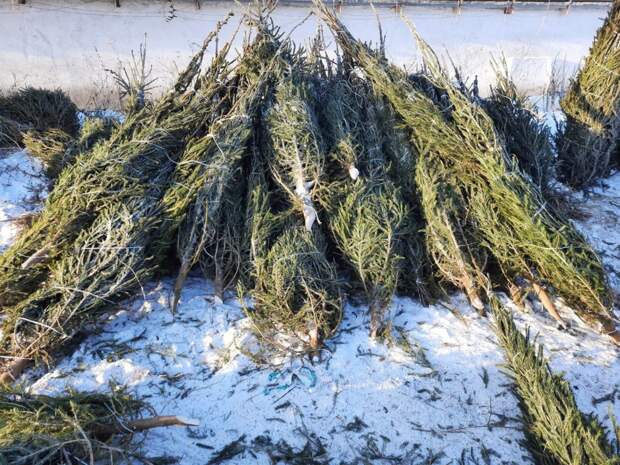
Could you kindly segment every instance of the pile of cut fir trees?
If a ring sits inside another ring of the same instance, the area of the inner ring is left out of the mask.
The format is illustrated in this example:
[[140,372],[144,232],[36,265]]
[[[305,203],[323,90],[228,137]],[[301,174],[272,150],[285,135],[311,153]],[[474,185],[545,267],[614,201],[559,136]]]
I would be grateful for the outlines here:
[[[206,48],[217,36],[224,22],[210,35],[171,89],[156,101],[134,106],[120,125],[95,121],[80,128],[61,123],[41,125],[18,119],[0,104],[2,135],[24,145],[43,162],[54,185],[42,211],[0,257],[0,383],[6,386],[0,394],[0,459],[15,464],[80,463],[131,457],[120,436],[153,427],[189,423],[178,417],[142,417],[149,408],[121,391],[110,395],[79,393],[53,398],[32,395],[12,386],[29,366],[51,366],[147,280],[170,272],[177,276],[170,305],[174,313],[187,275],[197,268],[214,281],[218,295],[233,288],[253,302],[245,309],[262,341],[302,354],[317,351],[338,329],[346,295],[362,296],[368,304],[370,337],[379,337],[386,327],[385,314],[393,296],[400,293],[428,303],[461,289],[480,314],[490,312],[520,399],[528,443],[539,464],[620,464],[617,447],[611,444],[601,423],[579,412],[569,384],[550,372],[541,352],[517,328],[498,294],[506,293],[519,305],[534,297],[562,325],[557,302],[571,308],[582,320],[620,345],[609,284],[599,257],[565,215],[555,189],[555,154],[549,132],[502,70],[489,98],[483,99],[461,82],[450,79],[427,44],[412,31],[425,63],[424,72],[409,74],[388,62],[381,43],[376,49],[355,39],[327,6],[317,2],[316,9],[337,40],[341,54],[328,53],[321,33],[305,49],[295,44],[271,22],[269,8],[258,9],[242,18],[249,30],[239,54],[232,53],[232,41],[220,46],[209,64],[202,66]],[[570,120],[561,136],[572,132]],[[564,155],[562,171],[571,163]]]
[[558,179],[576,189],[587,189],[620,168],[620,1],[614,0],[607,17],[597,33],[589,54],[561,102],[562,109],[566,117],[566,121],[558,134]]

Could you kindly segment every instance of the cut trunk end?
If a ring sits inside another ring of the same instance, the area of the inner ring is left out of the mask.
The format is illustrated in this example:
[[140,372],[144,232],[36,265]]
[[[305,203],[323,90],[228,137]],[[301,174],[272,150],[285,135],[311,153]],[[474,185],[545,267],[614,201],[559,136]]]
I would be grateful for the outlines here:
[[466,294],[470,303],[482,317],[486,316],[486,310],[484,304],[479,296],[477,291],[472,287],[468,287],[466,290]]
[[524,303],[526,296],[522,289],[514,283],[510,283],[508,287],[511,299],[520,311],[524,312],[526,311]]
[[564,321],[559,314],[555,305],[553,301],[547,292],[543,287],[533,281],[532,284],[534,291],[540,300],[543,306],[551,315],[561,326],[563,328],[567,327]]
[[606,319],[606,320],[602,322],[602,332],[611,338],[612,341],[615,345],[620,346],[620,331],[617,327],[614,321],[610,319]]
[[511,299],[517,308],[524,313],[532,313],[533,310],[530,302],[528,299],[528,292],[521,287],[513,283],[511,283],[508,288],[510,295]]
[[309,332],[309,336],[310,348],[314,351],[318,351],[321,345],[320,342],[318,329],[314,328]]
[[8,386],[13,384],[29,366],[31,362],[29,359],[23,358],[16,360],[9,365],[7,371],[1,374],[0,375],[0,386]]
[[620,331],[616,329],[612,332],[608,334],[609,336],[612,340],[614,344],[620,347]]

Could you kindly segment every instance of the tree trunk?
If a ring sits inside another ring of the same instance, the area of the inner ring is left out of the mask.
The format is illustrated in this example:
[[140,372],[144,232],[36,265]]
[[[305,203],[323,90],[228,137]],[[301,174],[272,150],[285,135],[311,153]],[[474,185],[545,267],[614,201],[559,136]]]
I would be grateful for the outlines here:
[[224,297],[224,280],[222,266],[219,260],[216,259],[215,266],[214,288],[215,292],[215,296],[219,298],[223,303]]
[[382,321],[382,317],[381,313],[379,309],[379,305],[375,298],[370,305],[370,338],[374,340],[378,335],[381,328]]
[[115,434],[132,433],[143,431],[159,427],[176,426],[198,426],[199,422],[195,420],[176,416],[157,416],[154,417],[130,421],[125,424],[121,423],[109,424],[97,424],[91,430],[93,435],[97,437],[108,437]]

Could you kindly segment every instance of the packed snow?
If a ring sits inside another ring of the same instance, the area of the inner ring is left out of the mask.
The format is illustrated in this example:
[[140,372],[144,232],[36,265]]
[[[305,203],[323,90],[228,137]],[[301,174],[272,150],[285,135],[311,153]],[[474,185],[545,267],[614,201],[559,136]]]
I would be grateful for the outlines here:
[[[525,464],[533,461],[523,446],[519,412],[509,379],[502,371],[502,353],[495,341],[490,321],[472,311],[459,293],[449,301],[427,307],[407,298],[394,298],[390,311],[392,322],[391,336],[381,341],[369,340],[366,308],[348,303],[340,332],[315,359],[284,356],[261,348],[235,294],[228,295],[223,302],[214,297],[212,282],[195,276],[186,283],[176,315],[170,314],[171,279],[146,284],[144,293],[120,306],[101,330],[83,342],[73,354],[48,373],[31,373],[24,378],[30,392],[54,394],[69,388],[87,391],[107,391],[121,385],[149,402],[158,414],[170,414],[199,419],[199,427],[177,427],[154,430],[140,438],[141,451],[149,457],[174,457],[183,465],[212,463],[261,464],[297,453],[304,463],[382,464],[394,463]],[[563,372],[573,387],[580,409],[595,413],[609,427],[611,412],[620,417],[620,360],[618,348],[579,322],[568,309],[561,310],[572,326],[564,331],[536,304],[530,314],[515,311],[517,325],[539,335],[554,371]],[[577,224],[603,256],[616,294],[620,289],[620,173],[578,201],[587,218]],[[22,151],[4,155],[0,160],[0,236],[5,247],[17,232],[10,220],[38,207],[45,184],[38,163]]]

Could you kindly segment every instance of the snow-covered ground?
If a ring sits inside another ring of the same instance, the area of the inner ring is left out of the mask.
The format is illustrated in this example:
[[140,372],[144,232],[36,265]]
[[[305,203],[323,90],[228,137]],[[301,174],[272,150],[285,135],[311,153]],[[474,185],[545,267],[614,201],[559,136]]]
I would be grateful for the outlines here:
[[47,182],[41,173],[42,165],[24,151],[14,152],[0,150],[0,252],[11,244],[19,230],[18,219],[23,215],[34,211],[39,208],[47,189]]
[[[421,464],[527,464],[533,461],[522,445],[518,406],[508,377],[501,371],[502,357],[488,320],[479,317],[459,294],[450,301],[425,308],[411,299],[395,298],[391,307],[392,339],[376,343],[368,339],[366,309],[348,305],[340,333],[327,344],[319,359],[287,359],[260,349],[251,332],[251,325],[233,294],[221,302],[214,298],[211,282],[195,277],[187,281],[176,316],[168,311],[172,282],[167,279],[145,285],[145,294],[125,303],[99,333],[84,341],[74,353],[28,387],[35,393],[57,393],[67,388],[104,391],[121,384],[148,401],[159,414],[174,414],[198,419],[201,426],[160,429],[147,433],[140,444],[146,455],[176,457],[185,465],[212,463],[259,464],[298,453],[297,464]],[[573,387],[580,409],[596,413],[609,427],[611,412],[620,417],[620,350],[564,312],[564,317],[573,321],[569,331],[558,330],[555,322],[535,306],[533,314],[515,312],[518,325],[539,334],[554,371],[563,371]],[[581,202],[589,217],[578,224],[602,255],[617,293],[620,288],[620,174],[614,175]],[[13,218],[34,208],[32,189],[41,191],[40,167],[22,151],[0,158],[0,219]],[[0,235],[4,245],[12,239],[15,232],[9,221],[0,222]]]

